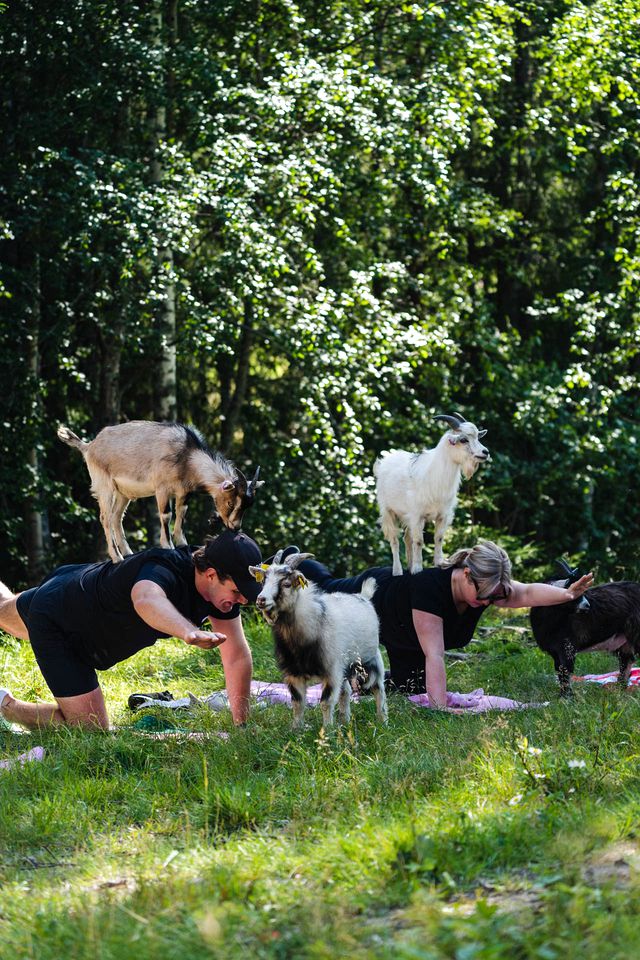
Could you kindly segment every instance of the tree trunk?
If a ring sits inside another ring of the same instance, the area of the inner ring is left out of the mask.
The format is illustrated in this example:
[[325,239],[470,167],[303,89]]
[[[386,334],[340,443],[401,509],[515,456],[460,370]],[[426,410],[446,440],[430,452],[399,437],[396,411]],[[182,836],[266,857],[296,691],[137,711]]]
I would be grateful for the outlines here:
[[31,428],[34,441],[28,453],[27,460],[32,476],[31,496],[27,514],[27,528],[26,532],[28,567],[28,573],[31,583],[40,580],[44,573],[44,546],[43,523],[40,500],[40,467],[37,443],[41,417],[40,384],[40,335],[41,317],[40,294],[40,267],[39,256],[35,254],[30,272],[31,300],[27,315],[28,344],[27,351],[27,368],[29,381],[32,386],[32,419]]
[[103,336],[98,328],[98,338],[100,349],[100,356],[99,407],[97,428],[101,429],[105,426],[118,423],[121,418],[121,402],[120,375],[122,348],[124,331],[122,322],[109,327],[109,332],[107,336]]
[[239,422],[242,409],[247,394],[249,365],[253,335],[254,313],[253,304],[247,296],[244,302],[244,319],[238,349],[235,374],[235,385],[233,391],[229,392],[227,403],[222,406],[222,420],[220,436],[220,444],[222,451],[227,451],[231,445]]
[[[177,413],[176,312],[175,283],[173,278],[174,264],[173,251],[168,243],[158,251],[158,269],[162,279],[163,293],[159,313],[159,325],[161,341],[161,354],[159,376],[157,387],[157,417],[162,420],[176,420]],[[165,177],[160,149],[167,136],[167,79],[166,74],[163,78],[163,92],[160,104],[156,110],[153,125],[155,151],[151,164],[151,179],[153,184],[160,185]],[[163,29],[163,0],[156,0],[153,13],[154,21],[153,45],[164,52]],[[177,0],[171,0],[168,20],[172,33],[172,44],[175,43],[177,24]]]

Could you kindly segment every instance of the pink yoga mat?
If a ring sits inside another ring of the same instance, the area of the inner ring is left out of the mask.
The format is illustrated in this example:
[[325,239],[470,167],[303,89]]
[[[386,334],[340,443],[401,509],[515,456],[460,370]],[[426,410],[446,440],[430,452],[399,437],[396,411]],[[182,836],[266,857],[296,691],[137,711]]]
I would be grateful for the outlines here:
[[[467,694],[451,692],[447,694],[447,707],[477,713],[493,710],[507,710],[522,709],[532,706],[542,706],[547,704],[538,704],[523,703],[502,697],[487,696],[481,688]],[[265,701],[276,704],[290,704],[292,698],[285,683],[271,683],[259,681],[251,681],[251,693],[259,701]],[[307,701],[310,706],[317,705],[320,700],[322,687],[320,683],[307,688]],[[411,695],[408,699],[417,706],[430,708],[428,694]],[[352,695],[352,699],[358,699],[356,695]]]

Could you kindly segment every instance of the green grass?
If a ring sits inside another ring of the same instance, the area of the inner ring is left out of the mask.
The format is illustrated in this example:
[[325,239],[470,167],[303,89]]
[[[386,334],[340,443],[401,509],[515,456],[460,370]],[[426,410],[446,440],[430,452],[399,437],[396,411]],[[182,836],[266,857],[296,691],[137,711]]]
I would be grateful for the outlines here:
[[[161,643],[101,677],[116,733],[103,734],[63,731],[22,735],[0,729],[0,754],[11,758],[37,744],[45,746],[45,760],[0,775],[0,957],[86,960],[235,958],[239,957],[487,958],[636,957],[640,895],[636,866],[636,836],[640,826],[639,693],[584,685],[570,704],[559,702],[551,662],[511,627],[527,620],[496,614],[467,661],[449,663],[449,687],[465,691],[483,685],[487,692],[527,700],[552,700],[549,708],[474,716],[434,714],[393,695],[388,727],[377,726],[371,699],[354,706],[351,726],[324,734],[317,709],[309,711],[305,733],[293,735],[286,707],[255,710],[246,729],[234,730],[227,714],[170,715],[183,728],[204,733],[202,739],[148,737],[135,730],[125,699],[133,690],[165,689],[202,695],[224,685],[218,657],[171,641]],[[18,695],[48,697],[28,647],[0,638],[0,679]],[[278,679],[265,625],[248,619],[258,678]],[[581,658],[580,672],[611,669],[613,661],[602,655]]]

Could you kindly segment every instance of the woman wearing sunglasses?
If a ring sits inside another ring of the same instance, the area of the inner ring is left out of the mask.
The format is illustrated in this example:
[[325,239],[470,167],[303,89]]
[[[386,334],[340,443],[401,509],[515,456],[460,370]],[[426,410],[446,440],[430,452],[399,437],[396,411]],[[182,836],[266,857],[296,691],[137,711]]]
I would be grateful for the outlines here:
[[[593,584],[593,574],[587,574],[567,589],[541,583],[524,584],[512,579],[510,561],[506,552],[494,542],[483,540],[470,549],[460,549],[439,567],[425,569],[418,573],[392,577],[391,567],[372,568],[351,578],[335,578],[324,565],[313,559],[304,560],[297,569],[326,592],[358,593],[367,577],[375,577],[377,588],[373,600],[380,622],[380,641],[387,651],[390,667],[390,682],[399,690],[414,693],[426,692],[433,707],[446,708],[447,698],[444,651],[466,646],[472,639],[477,624],[486,608],[492,604],[502,608],[516,608],[554,605],[578,598]],[[299,549],[289,546],[284,552],[281,562]]]

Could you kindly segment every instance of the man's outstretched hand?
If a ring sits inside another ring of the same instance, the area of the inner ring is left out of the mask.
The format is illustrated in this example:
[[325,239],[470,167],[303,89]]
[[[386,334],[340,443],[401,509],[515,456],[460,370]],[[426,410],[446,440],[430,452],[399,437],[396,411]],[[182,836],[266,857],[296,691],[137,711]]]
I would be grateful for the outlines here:
[[201,630],[193,630],[186,635],[184,639],[185,643],[199,647],[203,649],[210,649],[218,646],[226,640],[226,635],[224,634]]

